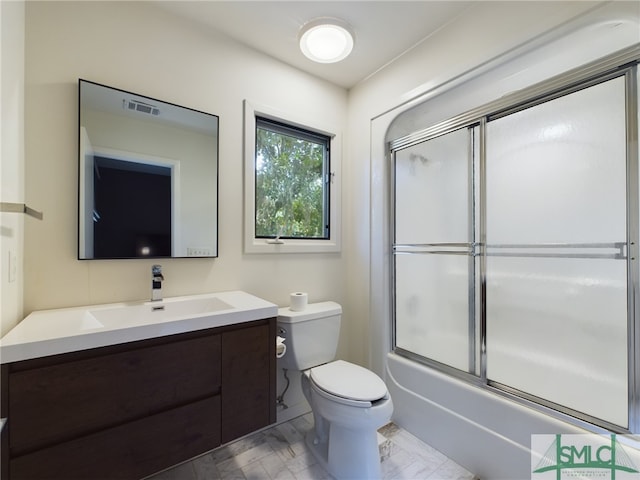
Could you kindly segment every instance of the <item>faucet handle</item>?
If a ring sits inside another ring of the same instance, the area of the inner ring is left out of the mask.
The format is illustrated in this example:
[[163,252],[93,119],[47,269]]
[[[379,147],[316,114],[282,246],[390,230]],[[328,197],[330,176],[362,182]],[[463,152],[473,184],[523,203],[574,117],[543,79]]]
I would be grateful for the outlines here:
[[158,278],[158,277],[163,280],[164,278],[162,274],[162,266],[158,264],[152,266],[152,275],[154,278]]

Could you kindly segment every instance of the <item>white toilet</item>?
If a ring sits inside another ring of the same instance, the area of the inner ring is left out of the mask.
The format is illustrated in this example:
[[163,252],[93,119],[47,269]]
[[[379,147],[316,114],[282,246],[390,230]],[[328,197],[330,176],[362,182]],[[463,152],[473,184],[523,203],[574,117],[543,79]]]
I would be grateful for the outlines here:
[[315,456],[335,479],[370,480],[380,478],[381,474],[377,435],[377,429],[384,425],[390,420],[393,410],[392,400],[382,379],[366,368],[340,360],[334,361],[339,337],[342,308],[336,302],[323,302],[309,305],[302,311],[293,311],[288,308],[280,308],[278,320],[279,334],[285,338],[287,347],[286,353],[280,360],[279,367],[302,372],[301,382],[303,392],[312,409],[315,426],[305,440]]

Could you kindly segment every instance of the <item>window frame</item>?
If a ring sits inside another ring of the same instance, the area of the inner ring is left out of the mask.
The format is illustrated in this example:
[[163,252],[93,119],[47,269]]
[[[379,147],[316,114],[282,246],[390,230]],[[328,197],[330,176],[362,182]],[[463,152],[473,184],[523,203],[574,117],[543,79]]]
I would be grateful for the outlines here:
[[[335,253],[341,251],[341,137],[336,128],[325,126],[278,111],[272,108],[245,100],[244,105],[244,251],[249,254],[258,253]],[[325,208],[328,208],[327,216],[329,221],[329,237],[325,239],[317,238],[272,238],[256,237],[255,225],[256,217],[256,190],[255,185],[256,173],[255,162],[257,117],[294,129],[298,128],[309,133],[329,137],[329,193]]]
[[[276,234],[264,235],[260,235],[256,234],[256,238],[265,239],[274,239],[291,240],[295,239],[314,240],[326,240],[330,238],[330,206],[329,202],[331,190],[331,157],[330,153],[331,137],[327,135],[314,132],[260,116],[256,114],[256,129],[255,134],[257,139],[259,130],[271,132],[273,134],[295,138],[301,141],[316,145],[322,149],[322,170],[319,176],[322,186],[322,219],[321,234],[317,236],[297,236]],[[256,170],[255,179],[255,185],[258,186],[258,175]],[[256,158],[258,147],[256,144]],[[256,211],[258,207],[256,202]]]

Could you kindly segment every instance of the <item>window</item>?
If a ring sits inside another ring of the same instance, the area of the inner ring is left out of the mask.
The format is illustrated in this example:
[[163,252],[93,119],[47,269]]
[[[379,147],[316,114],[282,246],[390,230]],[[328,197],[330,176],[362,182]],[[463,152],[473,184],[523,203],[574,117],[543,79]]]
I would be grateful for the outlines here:
[[330,137],[305,130],[261,117],[256,117],[255,169],[255,237],[260,238],[288,239],[293,238],[328,239],[330,234],[328,203],[330,187]]
[[245,101],[245,252],[251,253],[339,252],[339,147],[339,136],[324,128],[311,127],[309,122],[292,121],[289,116],[278,115],[266,107],[256,108]]

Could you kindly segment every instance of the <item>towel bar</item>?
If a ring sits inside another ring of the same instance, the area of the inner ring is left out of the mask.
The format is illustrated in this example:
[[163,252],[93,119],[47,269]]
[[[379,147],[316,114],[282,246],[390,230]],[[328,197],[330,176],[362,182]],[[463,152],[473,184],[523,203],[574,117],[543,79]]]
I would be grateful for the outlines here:
[[29,207],[25,203],[20,203],[0,202],[0,212],[11,213],[23,213],[33,217],[39,220],[43,220],[43,213],[35,210]]

